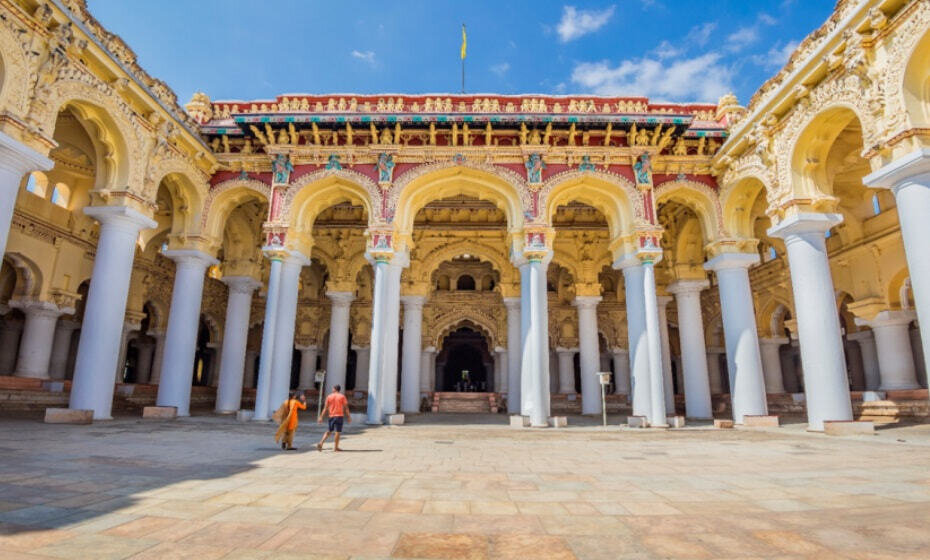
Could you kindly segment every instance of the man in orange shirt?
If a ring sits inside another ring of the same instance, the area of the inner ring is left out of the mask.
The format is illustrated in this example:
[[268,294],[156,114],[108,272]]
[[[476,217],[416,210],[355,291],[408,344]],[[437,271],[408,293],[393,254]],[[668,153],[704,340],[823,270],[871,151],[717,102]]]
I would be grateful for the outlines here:
[[298,410],[306,410],[306,398],[304,394],[296,392],[292,392],[289,399],[282,405],[281,409],[283,418],[276,433],[275,438],[276,443],[280,440],[283,450],[292,450],[296,449],[293,445],[293,440],[298,424]]
[[331,393],[326,399],[324,408],[318,419],[318,423],[322,423],[324,412],[329,417],[327,430],[317,446],[318,451],[322,451],[323,445],[331,433],[335,433],[334,447],[334,451],[341,451],[339,447],[340,436],[343,428],[343,420],[351,424],[351,418],[348,406],[347,398],[341,392],[341,386],[337,384],[333,388]]

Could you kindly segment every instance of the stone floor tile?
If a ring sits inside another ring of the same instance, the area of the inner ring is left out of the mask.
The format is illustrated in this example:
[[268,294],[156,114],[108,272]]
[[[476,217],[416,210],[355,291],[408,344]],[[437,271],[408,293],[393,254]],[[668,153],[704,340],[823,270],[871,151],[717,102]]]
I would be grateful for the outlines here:
[[262,525],[251,523],[230,523],[218,522],[210,525],[179,540],[177,544],[185,544],[202,545],[220,548],[224,547],[241,548],[257,548],[281,531],[281,527],[270,525]]
[[217,513],[209,517],[209,520],[225,522],[240,522],[256,524],[268,524],[272,525],[280,523],[286,518],[293,513],[293,509],[281,507],[264,507],[249,505],[240,505],[238,506],[232,506]]
[[393,550],[393,557],[423,560],[489,560],[489,542],[486,536],[477,534],[455,533],[436,534],[426,533],[405,533],[400,536]]
[[529,558],[536,560],[577,560],[577,558],[562,538],[549,536],[521,534],[499,534],[491,537],[490,557],[495,560],[521,560]]
[[423,514],[464,514],[469,513],[469,503],[462,501],[441,501],[432,500],[424,502]]
[[230,552],[232,547],[221,547],[200,545],[196,544],[163,543],[131,556],[130,555],[129,560],[216,560],[224,557]]
[[157,545],[157,541],[152,540],[136,539],[104,535],[81,535],[36,549],[31,553],[52,557],[73,560],[117,560],[126,558]]

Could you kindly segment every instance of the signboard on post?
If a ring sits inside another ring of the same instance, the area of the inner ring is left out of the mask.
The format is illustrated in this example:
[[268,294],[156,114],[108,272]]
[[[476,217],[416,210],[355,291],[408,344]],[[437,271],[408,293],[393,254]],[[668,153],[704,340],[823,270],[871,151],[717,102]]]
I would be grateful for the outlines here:
[[603,426],[607,427],[606,400],[606,387],[609,386],[611,373],[609,372],[594,372],[598,377],[601,389],[602,405],[602,414]]
[[325,376],[326,374],[325,370],[319,370],[315,372],[314,377],[315,382],[319,384],[318,387],[318,419],[322,412],[322,403],[323,397]]

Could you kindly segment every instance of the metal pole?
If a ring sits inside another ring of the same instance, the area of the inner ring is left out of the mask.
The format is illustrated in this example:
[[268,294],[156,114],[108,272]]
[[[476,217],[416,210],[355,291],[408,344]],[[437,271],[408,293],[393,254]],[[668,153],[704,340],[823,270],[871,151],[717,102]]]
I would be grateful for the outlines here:
[[607,427],[606,399],[605,390],[605,385],[601,384],[602,409],[603,426]]
[[318,399],[318,412],[317,417],[319,418],[322,412],[322,406],[324,386],[325,376],[325,371],[323,371],[321,376],[319,376]]

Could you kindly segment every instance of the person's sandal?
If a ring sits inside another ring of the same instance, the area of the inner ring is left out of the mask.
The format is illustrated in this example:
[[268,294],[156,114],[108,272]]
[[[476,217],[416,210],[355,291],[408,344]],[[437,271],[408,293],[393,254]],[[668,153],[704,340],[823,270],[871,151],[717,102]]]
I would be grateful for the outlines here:
[[321,452],[323,448],[323,444],[322,443],[318,443],[316,446],[318,451]]

